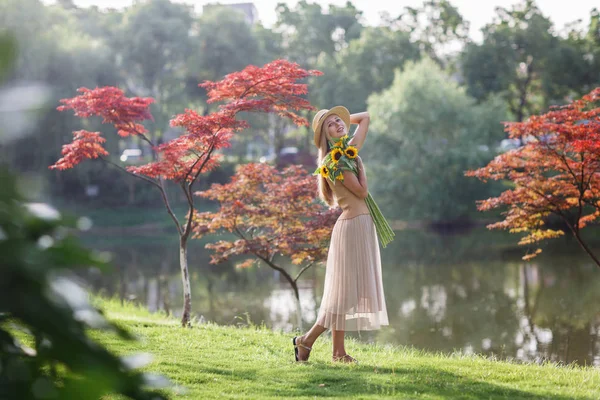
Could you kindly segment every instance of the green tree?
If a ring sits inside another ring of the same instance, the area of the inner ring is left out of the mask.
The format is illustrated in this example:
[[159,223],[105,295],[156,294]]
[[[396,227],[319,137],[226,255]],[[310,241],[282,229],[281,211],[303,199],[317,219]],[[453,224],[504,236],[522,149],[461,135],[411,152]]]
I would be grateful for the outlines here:
[[[20,85],[30,80],[47,84],[57,97],[67,95],[83,85],[92,86],[116,83],[117,75],[113,68],[110,48],[101,40],[96,40],[81,30],[77,17],[76,10],[65,9],[58,5],[45,6],[37,0],[9,0],[0,3],[0,25],[15,36],[19,45],[19,51],[15,67],[7,78],[12,85]],[[74,129],[74,119],[60,118],[57,112],[43,109],[43,119],[38,126],[33,127],[30,135],[7,144],[0,151],[0,157],[12,168],[19,171],[44,171],[46,165],[55,159],[61,143],[66,139],[64,132]],[[88,171],[80,175],[85,177]]]
[[419,7],[405,7],[404,12],[394,19],[386,17],[387,23],[409,34],[412,42],[417,43],[422,52],[443,66],[445,62],[447,47],[457,43],[462,45],[468,41],[469,24],[448,0],[427,0]]
[[546,110],[550,105],[564,103],[566,96],[580,93],[590,82],[590,65],[585,48],[578,39],[572,36],[566,39],[558,36],[553,30],[553,25],[550,19],[543,15],[533,0],[526,0],[508,9],[499,7],[494,21],[483,28],[483,42],[479,44],[472,43],[468,45],[461,57],[460,63],[469,94],[482,101],[491,93],[498,93],[503,96],[513,119],[520,122],[529,116]]
[[403,72],[397,71],[392,87],[368,98],[368,109],[371,116],[371,133],[362,151],[365,155],[367,170],[374,194],[386,216],[400,218],[417,218],[431,220],[449,220],[467,217],[473,208],[469,202],[479,198],[489,190],[480,185],[474,185],[465,178],[462,171],[469,165],[483,165],[493,152],[495,145],[504,135],[501,123],[505,118],[505,109],[499,99],[494,98],[480,105],[430,59],[425,59],[416,63],[410,61]]
[[276,10],[277,14],[277,20],[275,30],[282,33],[284,41],[284,49],[291,60],[304,63],[312,67],[315,63],[320,53],[332,54],[344,47],[353,39],[358,38],[363,27],[361,20],[362,12],[357,10],[349,0],[343,7],[329,5],[328,13],[324,11],[319,3],[311,3],[305,0],[300,0],[294,9],[290,9],[285,3],[278,3]]
[[193,7],[188,5],[175,3],[168,0],[152,0],[144,2],[139,2],[126,10],[123,16],[123,24],[118,27],[118,35],[114,36],[112,46],[116,63],[128,90],[138,96],[149,96],[155,98],[157,102],[151,109],[156,121],[149,127],[151,140],[156,141],[165,130],[172,115],[187,104],[185,80],[186,76],[186,64],[189,54],[193,51],[191,34],[194,22]]
[[[198,88],[197,83],[207,80],[218,80],[227,74],[241,69],[249,64],[260,66],[282,55],[281,46],[281,35],[263,27],[259,24],[251,25],[246,22],[244,15],[241,11],[225,6],[207,8],[197,21],[192,54],[188,59],[188,89],[193,104],[198,108],[202,108],[205,114],[210,111],[206,101],[206,93]],[[274,122],[260,115],[247,115],[248,119],[252,125],[247,134],[233,139],[231,148],[226,153],[238,162],[244,162],[249,143],[258,141],[265,144],[269,142],[268,132],[271,128],[283,134],[282,127],[286,126],[285,122],[280,121]]]
[[[271,61],[265,59],[259,51],[261,45],[257,39],[252,26],[245,21],[244,15],[241,11],[222,6],[224,7],[211,7],[202,14],[195,23],[196,28],[191,54],[187,61],[188,76],[194,83],[194,94],[203,93],[199,96],[195,95],[195,99],[201,99],[201,105],[206,108],[206,94],[198,88],[197,83],[207,80],[215,81],[227,74],[241,69],[249,64],[256,64],[262,61]],[[262,35],[266,36],[264,30]],[[263,46],[268,45],[263,42]]]
[[[310,100],[324,107],[329,107],[331,98],[339,99],[335,94],[338,70],[336,63],[337,53],[348,47],[351,41],[360,37],[363,28],[362,21],[362,13],[349,1],[343,6],[330,5],[325,11],[320,4],[302,0],[296,4],[295,8],[290,8],[286,3],[278,3],[276,8],[277,20],[273,31],[282,37],[282,49],[287,58],[310,68],[316,68],[326,73],[326,79],[310,80],[311,90]],[[273,128],[273,145],[276,155],[283,146],[288,132],[288,127],[276,124]],[[291,132],[300,143],[300,147],[305,149],[312,148],[309,129],[299,129]],[[350,100],[346,96],[343,101]]]
[[49,35],[42,31],[41,26],[48,27],[48,17],[46,8],[37,0],[7,0],[0,2],[0,26],[6,31],[10,32],[17,39],[19,52],[15,67],[11,72],[11,79],[27,78],[33,80],[43,80],[50,56],[55,47]]
[[359,38],[352,40],[347,47],[338,52],[331,54],[324,53],[319,57],[316,68],[324,73],[325,77],[312,79],[311,84],[311,100],[321,108],[328,108],[336,104],[343,104],[353,112],[365,111],[368,96],[375,92],[378,92],[390,86],[394,78],[394,69],[402,68],[406,61],[419,59],[420,55],[418,45],[410,41],[409,33],[382,26],[380,27],[368,27],[363,30]]
[[585,37],[588,43],[588,52],[592,54],[592,58],[595,64],[596,68],[594,69],[595,73],[594,78],[596,82],[600,82],[600,12],[595,7],[590,14],[590,22],[588,30]]
[[[590,13],[590,22],[587,28],[578,29],[577,23],[574,23],[574,28],[570,30],[564,43],[563,46],[569,53],[561,57],[559,53],[551,66],[556,70],[561,71],[563,75],[562,83],[572,89],[574,93],[573,97],[579,97],[600,85],[600,14],[595,7]],[[573,63],[574,58],[580,62]]]

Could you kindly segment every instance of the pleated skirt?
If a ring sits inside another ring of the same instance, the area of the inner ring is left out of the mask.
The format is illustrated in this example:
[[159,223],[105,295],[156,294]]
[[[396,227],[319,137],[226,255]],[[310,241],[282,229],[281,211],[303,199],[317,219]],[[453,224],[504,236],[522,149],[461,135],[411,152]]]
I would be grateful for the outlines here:
[[338,219],[333,228],[327,260],[323,295],[317,318],[317,324],[333,330],[356,331],[379,329],[383,325],[389,325],[382,281],[381,261],[378,240],[374,223],[370,214],[362,214],[348,219]]

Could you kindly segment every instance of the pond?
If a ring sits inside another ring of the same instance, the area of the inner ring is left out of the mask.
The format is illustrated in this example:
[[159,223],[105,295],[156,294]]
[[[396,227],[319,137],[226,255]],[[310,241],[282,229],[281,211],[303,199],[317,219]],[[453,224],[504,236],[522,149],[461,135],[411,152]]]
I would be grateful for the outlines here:
[[[382,330],[351,335],[362,341],[405,345],[436,352],[478,353],[503,359],[537,362],[546,360],[600,366],[600,270],[570,236],[556,239],[542,246],[543,253],[529,262],[521,260],[528,248],[516,246],[519,236],[480,227],[460,234],[441,234],[420,230],[397,231],[395,240],[381,251],[385,293],[390,325]],[[291,332],[297,325],[292,290],[281,276],[266,265],[242,270],[234,268],[234,262],[211,266],[209,252],[203,248],[205,242],[193,241],[189,252],[193,313],[198,320],[234,325],[263,324],[273,329]],[[110,272],[88,271],[82,277],[94,292],[139,302],[152,311],[164,310],[175,315],[180,315],[182,299],[176,237],[160,236],[128,236],[88,234],[82,238],[86,245],[112,253],[113,268]],[[300,280],[300,294],[304,329],[314,322],[322,294],[325,267],[317,266],[308,270]],[[600,243],[591,240],[594,251],[600,250]],[[288,262],[287,268],[294,269]]]

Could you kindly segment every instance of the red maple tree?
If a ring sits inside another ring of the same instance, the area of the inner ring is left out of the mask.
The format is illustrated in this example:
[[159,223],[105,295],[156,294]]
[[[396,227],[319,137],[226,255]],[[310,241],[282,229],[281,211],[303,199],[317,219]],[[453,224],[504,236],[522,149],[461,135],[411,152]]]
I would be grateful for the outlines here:
[[[298,64],[283,60],[275,60],[261,67],[251,65],[238,72],[230,73],[218,82],[207,81],[199,85],[208,90],[208,103],[223,102],[216,111],[204,116],[189,108],[169,121],[171,126],[184,128],[184,134],[161,145],[154,144],[142,122],[153,118],[149,110],[152,98],[126,97],[121,89],[114,87],[107,87],[92,89],[82,88],[78,90],[81,94],[73,98],[61,100],[60,111],[73,110],[76,116],[84,118],[99,116],[103,118],[102,122],[112,124],[120,137],[136,136],[147,142],[153,150],[153,161],[145,165],[124,167],[110,160],[109,155],[102,145],[105,141],[100,132],[76,131],[72,142],[63,146],[62,158],[49,168],[62,170],[74,167],[85,159],[99,159],[156,187],[179,234],[180,260],[184,296],[182,322],[184,326],[189,325],[191,309],[191,293],[187,257],[187,243],[191,233],[195,210],[193,187],[201,175],[219,166],[220,155],[218,151],[229,146],[233,134],[248,127],[247,121],[235,119],[239,111],[252,112],[275,113],[291,120],[298,125],[308,125],[307,121],[295,112],[314,109],[306,99],[301,97],[307,93],[307,85],[299,82],[309,76],[322,75],[319,71],[301,69]],[[181,223],[170,206],[164,180],[171,180],[178,183],[188,202],[188,212]]]
[[[600,88],[596,88],[588,94],[567,105],[553,108],[548,113],[538,116],[531,116],[527,121],[504,124],[510,138],[519,139],[525,144],[521,147],[500,154],[485,167],[465,172],[466,176],[476,177],[485,182],[489,179],[512,181],[513,188],[505,191],[499,196],[478,202],[478,209],[482,211],[504,206],[508,207],[503,221],[488,225],[489,229],[507,229],[512,233],[527,232],[518,244],[527,245],[563,235],[564,231],[560,229],[550,229],[545,225],[548,215],[559,216],[584,250],[600,268],[600,261],[581,237],[581,229],[600,217],[600,111],[598,104],[600,100]],[[534,252],[523,256],[526,260],[534,257],[542,251],[538,248]]]
[[[210,189],[196,193],[198,196],[219,202],[219,209],[215,212],[206,212],[197,214],[194,220],[193,237],[198,238],[208,234],[225,231],[234,234],[238,239],[230,241],[222,240],[208,244],[204,247],[213,250],[210,263],[217,264],[227,260],[232,256],[249,255],[249,259],[236,265],[242,269],[262,262],[280,273],[287,281],[293,289],[299,314],[300,307],[298,280],[305,271],[315,264],[326,260],[328,249],[328,242],[334,225],[341,212],[339,208],[329,209],[316,200],[317,185],[314,177],[301,167],[293,165],[280,171],[270,165],[258,163],[251,163],[240,166],[228,184],[213,184]],[[283,266],[289,258],[292,263],[301,267],[295,276]]]

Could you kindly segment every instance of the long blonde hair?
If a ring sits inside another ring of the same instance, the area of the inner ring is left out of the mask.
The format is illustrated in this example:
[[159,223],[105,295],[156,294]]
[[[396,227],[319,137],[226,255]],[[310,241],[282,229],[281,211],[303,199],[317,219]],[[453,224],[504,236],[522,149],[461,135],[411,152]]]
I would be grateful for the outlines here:
[[[320,199],[324,202],[330,207],[334,207],[336,204],[331,187],[327,184],[326,178],[320,175],[317,176],[318,184],[318,192]],[[320,139],[318,150],[317,165],[320,166],[323,159],[327,154],[330,150],[329,143],[327,139],[330,139],[326,128],[324,123],[321,128]]]

